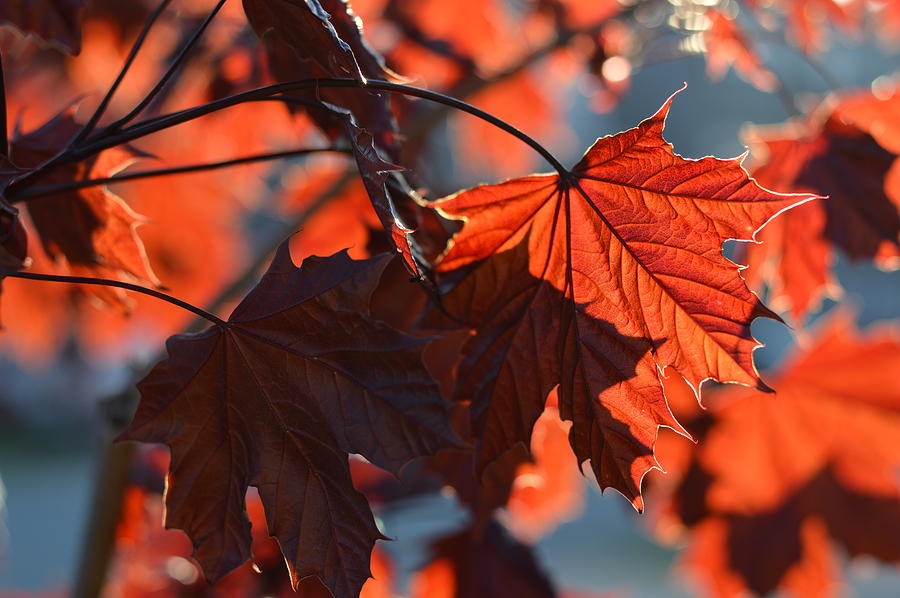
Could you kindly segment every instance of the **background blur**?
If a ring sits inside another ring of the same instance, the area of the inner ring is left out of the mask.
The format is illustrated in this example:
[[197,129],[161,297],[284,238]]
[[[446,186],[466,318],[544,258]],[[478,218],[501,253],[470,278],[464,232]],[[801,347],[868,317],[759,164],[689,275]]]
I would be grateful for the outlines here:
[[[8,329],[0,343],[0,471],[3,486],[0,538],[0,587],[6,591],[50,592],[70,586],[78,560],[98,464],[106,445],[99,403],[131,384],[131,365],[155,353],[132,330],[128,341],[97,352],[63,333],[52,349],[36,347],[48,335],[59,335],[60,330],[40,331],[40,324],[13,321],[17,313],[3,306]],[[642,64],[632,64],[628,85],[604,112],[597,112],[597,86],[589,74],[553,75],[557,63],[549,59],[535,67],[540,85],[550,86],[556,118],[534,136],[546,141],[563,163],[573,163],[596,138],[627,129],[655,112],[666,97],[687,82],[687,89],[675,99],[665,135],[683,157],[736,156],[745,151],[740,132],[746,124],[782,123],[790,116],[776,94],[761,92],[729,70],[720,81],[711,81],[703,54],[680,48],[668,25],[663,17],[657,26],[661,49],[644,54]],[[637,515],[623,498],[611,490],[602,496],[588,479],[584,514],[541,539],[536,548],[543,564],[568,587],[615,593],[619,596],[675,597],[692,595],[690,584],[673,570],[678,548],[658,545],[646,525],[647,516]],[[65,104],[79,91],[93,98],[114,72],[115,59],[127,46],[114,38],[104,11],[88,10],[82,56],[70,60],[85,61],[88,74],[72,76],[65,86],[52,75],[53,61],[29,58],[28,72],[21,72],[16,56],[29,57],[28,43],[6,28],[0,32],[0,42],[11,95],[17,82],[36,99],[31,106],[21,92],[11,105],[11,121],[22,110],[24,122]],[[504,169],[476,157],[468,160],[454,135],[462,120],[455,116],[437,128],[427,152],[427,170],[421,175],[434,196],[477,183],[547,168],[529,154]],[[842,86],[864,89],[900,68],[894,48],[867,30],[856,37],[832,33],[829,48],[816,58]],[[388,510],[381,514],[386,533],[399,540],[384,545],[400,570],[414,566],[424,543],[438,529],[451,529],[463,517],[450,499],[431,498]],[[850,264],[841,256],[835,270],[862,327],[884,319],[900,323],[900,274],[864,264]],[[757,50],[768,67],[787,83],[801,107],[829,91],[822,77],[789,46],[761,41]],[[876,598],[900,596],[900,571],[864,560],[849,567],[847,595]],[[760,370],[772,369],[797,343],[789,327],[768,320],[755,322],[754,335],[767,346],[755,353]],[[277,172],[234,172],[256,196],[276,195],[288,176],[286,166]],[[273,216],[260,216],[265,199],[243,207],[245,216],[239,225],[248,247],[272,229]],[[203,2],[175,3],[174,15],[195,19]],[[20,330],[34,326],[38,339],[30,349],[10,338]],[[385,46],[389,57],[390,31],[375,25],[369,32],[376,46]],[[528,106],[513,110],[512,124],[528,129]],[[148,47],[149,56],[162,60],[169,38]],[[237,27],[239,12],[223,14],[223,27]],[[57,319],[52,326],[84,326],[71,316]],[[813,320],[836,305],[827,300]],[[661,3],[662,14],[682,3]],[[162,29],[161,37],[175,36],[175,29]],[[37,309],[53,298],[35,298]],[[67,93],[36,91],[41,85]],[[246,262],[248,253],[242,249],[236,262]],[[117,190],[130,201],[126,186]],[[106,326],[102,317],[93,326]]]

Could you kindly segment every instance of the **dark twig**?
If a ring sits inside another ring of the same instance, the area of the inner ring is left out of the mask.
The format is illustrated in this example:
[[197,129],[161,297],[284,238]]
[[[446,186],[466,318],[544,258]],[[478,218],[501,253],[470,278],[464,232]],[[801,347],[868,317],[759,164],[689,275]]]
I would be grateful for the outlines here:
[[90,118],[71,143],[76,144],[84,140],[92,133],[107,109],[112,99],[131,67],[145,40],[156,21],[172,0],[162,0],[156,9],[148,18],[139,34],[135,40],[127,57],[117,77]]
[[121,281],[87,277],[53,275],[28,272],[4,272],[5,277],[75,284],[85,284],[120,288],[152,296],[192,312],[221,327],[226,327],[227,323],[213,314],[191,304],[159,291],[138,285]]
[[124,126],[138,116],[153,100],[156,96],[165,86],[182,65],[186,57],[196,44],[227,0],[219,0],[215,6],[197,30],[182,48],[172,63],[157,83],[137,106],[124,116],[117,120],[104,130],[103,133],[120,130]]
[[2,55],[0,55],[0,155],[5,158],[9,156],[9,147],[7,133],[7,129],[8,123],[4,74],[2,62]]
[[[90,516],[87,527],[90,532],[90,539],[85,545],[71,597],[76,598],[96,598],[101,595],[109,564],[115,549],[116,532],[122,509],[123,498],[128,482],[128,476],[136,446],[136,443],[112,443],[112,436],[108,431],[103,439],[105,449],[94,486]],[[130,387],[124,392],[130,395],[135,393],[134,388]]]
[[79,180],[56,184],[29,188],[7,199],[13,203],[84,188],[144,179],[214,170],[239,165],[299,156],[315,153],[323,153],[330,152],[348,154],[349,150],[337,148],[311,148],[259,154],[217,162],[182,166],[153,170],[140,171],[102,178]]

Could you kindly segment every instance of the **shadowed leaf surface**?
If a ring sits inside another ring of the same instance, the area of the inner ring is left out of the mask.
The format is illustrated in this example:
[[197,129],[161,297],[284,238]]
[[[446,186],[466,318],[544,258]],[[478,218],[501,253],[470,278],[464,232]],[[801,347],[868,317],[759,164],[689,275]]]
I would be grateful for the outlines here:
[[[308,78],[349,77],[364,81],[368,79],[389,79],[393,75],[384,65],[383,60],[363,39],[362,25],[346,0],[244,0],[244,8],[250,24],[266,45],[272,70],[277,80],[286,81]],[[296,93],[312,100],[320,100],[346,108],[352,113],[362,127],[371,133],[378,147],[386,151],[391,159],[396,159],[395,123],[386,94],[352,89],[322,89],[311,92]],[[331,137],[345,133],[342,119],[327,111],[312,109],[309,116]]]
[[4,0],[0,5],[0,22],[11,23],[23,32],[33,34],[46,42],[59,46],[75,54],[79,53],[81,48],[81,16],[86,0]]
[[536,175],[463,191],[432,204],[446,215],[466,222],[434,269],[446,278],[465,276],[444,299],[444,306],[456,319],[478,332],[465,346],[456,397],[472,401],[475,434],[479,442],[479,470],[519,443],[529,446],[532,427],[544,409],[546,395],[558,384],[560,417],[573,422],[569,440],[580,463],[590,459],[600,487],[615,487],[641,509],[640,482],[645,473],[656,466],[652,451],[659,425],[680,429],[665,403],[657,373],[659,367],[673,366],[696,388],[709,378],[763,387],[751,360],[757,343],[750,334],[750,322],[757,316],[774,316],[745,285],[736,265],[722,256],[721,245],[726,239],[750,239],[773,215],[811,197],[768,192],[750,179],[737,160],[686,160],[675,154],[661,135],[672,97],[655,115],[629,131],[598,140],[563,180],[557,175]]
[[374,541],[380,537],[365,499],[352,488],[347,453],[360,453],[375,464],[395,472],[412,459],[457,444],[447,417],[447,407],[421,363],[422,342],[367,317],[369,297],[388,260],[387,256],[353,262],[344,252],[328,258],[308,258],[300,269],[293,266],[287,242],[281,246],[264,278],[234,311],[225,327],[215,326],[201,333],[174,336],[166,343],[169,354],[140,384],[141,405],[123,439],[167,443],[173,452],[167,499],[167,526],[184,529],[195,543],[195,556],[212,582],[249,558],[250,537],[243,499],[247,486],[257,486],[265,508],[270,532],[278,539],[295,581],[314,574],[339,598],[355,597],[369,573],[369,557]]

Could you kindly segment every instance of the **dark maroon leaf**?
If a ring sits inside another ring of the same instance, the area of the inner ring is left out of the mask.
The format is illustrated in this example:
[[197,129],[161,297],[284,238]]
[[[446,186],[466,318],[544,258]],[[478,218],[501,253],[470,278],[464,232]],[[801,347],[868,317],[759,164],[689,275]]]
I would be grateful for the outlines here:
[[46,42],[63,48],[77,55],[81,48],[81,17],[86,0],[3,0],[0,4],[0,22],[10,23],[23,32],[35,35]]
[[447,417],[447,406],[421,362],[423,342],[367,317],[369,297],[389,259],[385,255],[365,261],[352,261],[345,252],[326,258],[310,257],[297,269],[284,242],[260,283],[233,312],[228,322],[197,334],[176,335],[167,342],[169,358],[159,364],[139,386],[142,400],[133,422],[122,438],[167,444],[173,452],[167,500],[167,526],[184,529],[195,543],[195,556],[213,582],[249,558],[251,537],[243,499],[248,486],[257,486],[264,505],[270,532],[278,539],[295,581],[314,574],[339,598],[355,598],[369,574],[370,551],[379,535],[364,498],[353,489],[347,462],[348,453],[360,453],[377,465],[398,472],[409,460],[458,444]]

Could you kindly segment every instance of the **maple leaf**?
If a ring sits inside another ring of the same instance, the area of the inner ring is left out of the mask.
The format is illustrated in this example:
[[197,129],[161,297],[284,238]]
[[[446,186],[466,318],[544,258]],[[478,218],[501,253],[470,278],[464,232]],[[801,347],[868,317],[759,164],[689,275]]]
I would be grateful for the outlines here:
[[[151,268],[143,245],[135,230],[144,220],[120,198],[105,187],[88,187],[31,199],[28,203],[28,212],[47,254],[54,259],[64,257],[72,273],[103,278],[118,278],[129,275],[142,282],[159,286],[159,281]],[[29,167],[37,166],[57,154],[80,129],[70,112],[63,112],[28,134],[18,134],[11,143],[11,156],[16,163]],[[80,179],[108,177],[129,166],[135,160],[135,152],[115,148],[85,162],[63,165],[44,176],[36,183],[43,185],[76,181]],[[127,299],[121,290],[102,287],[92,290],[108,304],[127,306]]]
[[[272,69],[279,80],[286,81],[307,78],[350,77],[362,81],[369,79],[390,79],[394,75],[384,65],[383,60],[364,40],[361,23],[346,0],[243,0],[244,9],[251,26],[266,44]],[[362,126],[372,134],[377,146],[388,152],[390,159],[396,159],[396,127],[387,96],[370,90],[321,89],[298,94],[348,109]],[[331,137],[344,133],[343,119],[327,110],[323,111],[312,109],[309,116]]]
[[[183,533],[163,528],[163,497],[165,472],[169,466],[168,451],[157,447],[146,447],[151,450],[139,451],[131,466],[131,483],[125,488],[121,513],[116,531],[116,544],[104,595],[138,598],[182,595],[186,592],[193,596],[274,596],[312,598],[331,598],[332,594],[314,577],[302,579],[295,593],[277,542],[268,535],[263,506],[258,493],[252,489],[246,493],[247,514],[251,524],[253,563],[246,563],[214,584],[207,584],[195,563],[190,561],[191,543]],[[372,554],[371,567],[374,578],[367,581],[359,598],[388,598],[392,575],[390,563],[382,552],[376,549]]]
[[712,80],[721,80],[729,66],[733,66],[736,73],[762,91],[772,92],[778,85],[775,76],[767,69],[757,55],[751,41],[735,22],[721,11],[713,9],[704,13],[710,20],[709,26],[704,32],[703,37],[706,47],[707,72]]
[[589,458],[600,486],[616,488],[641,509],[640,482],[645,473],[656,466],[652,448],[659,425],[681,429],[667,407],[657,375],[658,368],[672,365],[696,388],[708,378],[763,387],[751,360],[756,343],[748,329],[755,316],[775,317],[746,286],[735,264],[723,257],[720,246],[727,239],[749,240],[774,215],[813,196],[777,194],[759,187],[740,166],[740,160],[684,159],[674,153],[661,134],[672,96],[655,115],[628,131],[598,140],[567,175],[536,175],[463,191],[432,203],[445,216],[466,221],[434,269],[445,277],[463,268],[468,273],[444,300],[444,306],[455,318],[478,331],[465,347],[456,398],[472,400],[475,432],[479,442],[479,470],[519,443],[529,446],[532,427],[542,412],[548,392],[559,384],[560,417],[574,422],[569,439],[580,464]]
[[295,586],[301,578],[316,575],[337,598],[355,597],[369,574],[369,555],[376,539],[381,539],[365,499],[352,488],[347,453],[359,453],[381,467],[397,472],[409,460],[457,444],[447,419],[447,407],[421,363],[422,342],[366,317],[370,294],[388,260],[386,256],[354,262],[344,252],[328,258],[311,257],[295,268],[285,241],[258,286],[235,309],[228,322],[200,333],[173,336],[166,345],[169,355],[139,385],[141,404],[123,439],[165,443],[173,452],[167,499],[167,526],[184,529],[195,543],[194,555],[212,582],[249,558],[250,538],[243,497],[248,485],[258,487],[270,528],[286,556]]
[[758,129],[752,132],[750,141],[756,148],[754,152],[765,156],[764,162],[753,170],[753,177],[763,185],[791,191],[810,192],[829,196],[828,201],[810,203],[790,212],[763,231],[759,237],[763,244],[744,247],[753,287],[768,281],[773,296],[773,305],[779,309],[789,308],[794,319],[799,323],[824,295],[836,295],[838,286],[831,276],[832,247],[839,247],[852,260],[873,259],[880,267],[892,267],[900,257],[900,182],[889,177],[897,156],[883,147],[866,131],[846,122],[839,104],[811,115],[807,121],[772,130]]
[[895,374],[900,364],[900,342],[895,330],[881,330],[859,337],[847,312],[836,315],[818,335],[813,345],[792,361],[775,382],[779,391],[774,398],[746,388],[717,391],[710,420],[689,461],[675,468],[665,463],[675,476],[680,468],[682,481],[673,498],[675,515],[693,530],[684,562],[690,572],[706,582],[714,596],[738,596],[748,589],[762,596],[778,588],[804,598],[831,596],[839,573],[831,543],[839,544],[852,556],[865,554],[886,562],[900,562],[896,538],[900,531],[900,492],[895,481],[900,462],[900,382]]
[[0,22],[10,23],[23,32],[33,34],[46,42],[60,47],[77,55],[81,48],[81,16],[86,0],[4,0],[0,5]]
[[391,173],[403,170],[403,168],[385,161],[378,155],[372,135],[366,130],[356,125],[353,117],[349,113],[345,115],[345,125],[359,172],[374,209],[385,230],[392,245],[401,256],[406,267],[414,276],[422,277],[413,254],[413,247],[410,234],[414,231],[403,223],[396,206],[386,187]]

